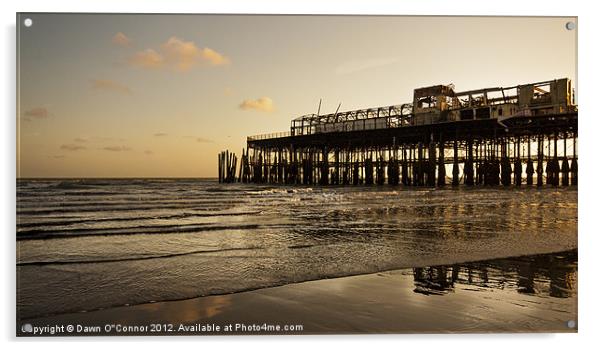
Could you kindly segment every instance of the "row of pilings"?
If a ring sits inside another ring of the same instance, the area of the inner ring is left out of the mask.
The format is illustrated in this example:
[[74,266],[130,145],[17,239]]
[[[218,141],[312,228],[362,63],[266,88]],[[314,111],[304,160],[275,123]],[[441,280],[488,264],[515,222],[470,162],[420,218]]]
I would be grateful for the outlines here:
[[337,147],[256,147],[244,149],[237,176],[220,178],[220,182],[320,185],[396,185],[411,186],[480,185],[489,186],[532,185],[541,186],[545,185],[562,186],[577,185],[578,178],[577,157],[577,136],[540,136],[506,137],[492,139],[444,140],[387,146]]

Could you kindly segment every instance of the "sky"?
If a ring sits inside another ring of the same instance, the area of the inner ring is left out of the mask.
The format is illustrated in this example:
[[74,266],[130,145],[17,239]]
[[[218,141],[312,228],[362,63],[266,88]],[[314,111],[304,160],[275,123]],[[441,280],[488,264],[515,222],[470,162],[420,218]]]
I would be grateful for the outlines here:
[[[577,30],[566,30],[566,23],[576,18],[478,17],[177,15],[60,14],[20,14],[18,18],[17,178],[81,177],[217,177],[217,153],[228,148],[239,155],[249,135],[287,131],[293,118],[316,111],[321,98],[321,113],[332,113],[341,102],[341,111],[411,102],[414,88],[453,83],[457,91],[522,84],[567,77],[577,83]],[[33,20],[30,28],[23,25],[25,17]]]

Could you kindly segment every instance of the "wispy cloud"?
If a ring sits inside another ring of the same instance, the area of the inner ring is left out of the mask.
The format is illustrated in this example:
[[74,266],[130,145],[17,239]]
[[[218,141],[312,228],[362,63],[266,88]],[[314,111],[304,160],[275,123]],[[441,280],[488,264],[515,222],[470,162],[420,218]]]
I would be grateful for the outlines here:
[[255,100],[251,99],[247,99],[243,101],[239,106],[240,109],[245,110],[255,110],[265,112],[272,112],[275,107],[272,99],[268,97],[261,97]]
[[108,147],[103,147],[102,150],[114,152],[123,152],[133,150],[129,147],[125,146],[106,146]]
[[151,48],[138,52],[129,58],[128,62],[134,66],[150,69],[167,68],[177,71],[184,72],[198,66],[220,66],[230,64],[230,59],[224,55],[208,47],[202,48],[198,46],[193,41],[186,41],[174,36],[172,36],[164,43],[155,49]]
[[69,151],[74,151],[85,150],[86,148],[86,147],[81,145],[75,144],[64,144],[60,146],[61,151],[62,150]]
[[43,119],[47,118],[51,115],[50,114],[47,108],[43,107],[35,107],[33,108],[28,110],[23,113],[23,116],[27,117],[24,119],[28,120],[32,120],[29,118],[39,119]]
[[202,137],[194,136],[184,136],[184,138],[194,139],[196,142],[201,143],[214,143],[214,140]]
[[159,133],[155,133],[154,136],[157,137],[163,137],[168,135],[167,133],[161,132],[157,132]]
[[114,137],[94,137],[90,140],[97,142],[110,142],[108,141],[115,142],[122,142],[126,141],[126,139]]
[[373,59],[358,60],[354,60],[345,62],[335,68],[335,73],[338,75],[344,75],[354,73],[388,65],[393,64],[400,60],[397,58],[371,58]]
[[151,150],[146,150],[145,149],[144,154],[148,155],[152,155],[155,153]]
[[85,138],[77,137],[78,138],[74,138],[73,141],[79,143],[85,143],[89,141]]
[[91,82],[92,89],[96,90],[114,92],[121,94],[128,95],[132,95],[132,90],[124,84],[112,80],[94,79]]
[[125,47],[127,47],[131,46],[131,39],[127,37],[124,33],[120,32],[119,32],[114,35],[112,39],[112,43],[118,46]]

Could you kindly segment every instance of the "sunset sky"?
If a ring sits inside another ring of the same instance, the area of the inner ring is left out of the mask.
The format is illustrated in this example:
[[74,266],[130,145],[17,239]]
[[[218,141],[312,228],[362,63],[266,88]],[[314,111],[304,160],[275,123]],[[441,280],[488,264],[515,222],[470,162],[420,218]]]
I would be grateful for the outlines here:
[[[248,135],[289,130],[291,118],[316,111],[321,97],[323,113],[333,112],[340,102],[342,111],[411,102],[414,87],[454,83],[457,90],[502,86],[568,77],[576,83],[577,30],[568,31],[564,25],[575,18],[285,16],[155,15],[78,15],[22,14],[18,20],[18,122],[17,169],[19,177],[217,177],[217,152],[229,148],[239,155]],[[32,18],[33,24],[30,28],[23,25],[24,18]]]

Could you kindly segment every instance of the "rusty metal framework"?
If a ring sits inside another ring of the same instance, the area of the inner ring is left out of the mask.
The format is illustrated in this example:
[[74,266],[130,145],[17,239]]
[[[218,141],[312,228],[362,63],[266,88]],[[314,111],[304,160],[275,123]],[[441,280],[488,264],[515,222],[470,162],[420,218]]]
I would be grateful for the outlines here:
[[383,128],[400,127],[408,124],[412,114],[412,104],[396,105],[340,112],[323,115],[311,114],[305,115],[292,120],[291,125],[291,136],[312,134],[339,131],[365,130]]
[[218,156],[219,181],[233,182],[318,185],[335,185],[384,184],[410,186],[444,186],[449,183],[453,185],[521,185],[524,181],[528,185],[542,186],[546,184],[557,186],[577,185],[577,145],[578,113],[570,80],[565,78],[509,87],[498,87],[456,92],[454,85],[437,85],[415,89],[412,103],[334,113],[322,115],[311,114],[292,119],[290,131],[248,137],[239,162],[234,154],[226,152]]
[[[309,114],[291,120],[290,134],[277,137],[308,135],[326,133],[393,128],[467,120],[498,118],[506,118],[523,115],[557,114],[576,111],[570,79],[565,78],[509,87],[497,87],[457,92],[454,85],[438,85],[415,89],[413,103],[332,113],[323,115]],[[270,135],[249,136],[249,140],[270,138]]]

